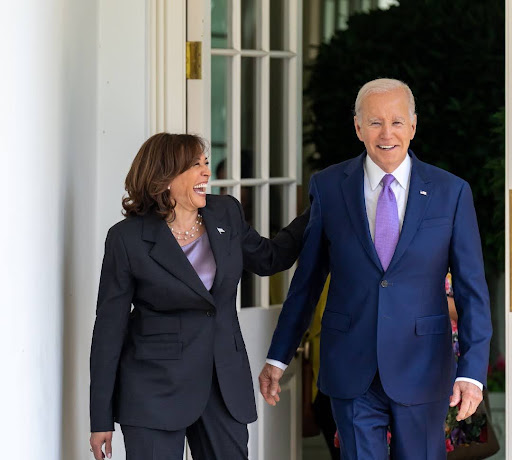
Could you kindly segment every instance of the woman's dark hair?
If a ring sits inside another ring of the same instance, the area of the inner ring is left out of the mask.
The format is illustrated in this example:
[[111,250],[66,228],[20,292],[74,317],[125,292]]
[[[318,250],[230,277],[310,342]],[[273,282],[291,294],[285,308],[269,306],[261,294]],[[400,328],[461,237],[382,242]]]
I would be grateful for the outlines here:
[[163,218],[170,216],[173,221],[175,204],[172,199],[168,187],[173,178],[189,169],[195,161],[202,153],[206,153],[206,142],[198,136],[187,134],[178,134],[160,133],[152,136],[144,142],[134,159],[125,181],[125,188],[127,195],[122,199],[123,212],[125,216],[143,215],[149,212],[155,212]]

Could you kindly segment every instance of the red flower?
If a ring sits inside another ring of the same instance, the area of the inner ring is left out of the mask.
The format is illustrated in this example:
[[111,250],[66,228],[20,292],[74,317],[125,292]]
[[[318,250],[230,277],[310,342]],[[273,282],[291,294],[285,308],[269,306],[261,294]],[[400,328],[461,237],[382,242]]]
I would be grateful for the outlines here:
[[391,442],[391,438],[392,436],[390,431],[388,429],[387,434],[387,444],[389,445]]
[[446,451],[449,452],[454,451],[454,447],[451,441],[451,439],[445,439]]
[[495,369],[498,371],[504,371],[505,369],[505,360],[504,356],[500,354],[496,360],[495,365]]

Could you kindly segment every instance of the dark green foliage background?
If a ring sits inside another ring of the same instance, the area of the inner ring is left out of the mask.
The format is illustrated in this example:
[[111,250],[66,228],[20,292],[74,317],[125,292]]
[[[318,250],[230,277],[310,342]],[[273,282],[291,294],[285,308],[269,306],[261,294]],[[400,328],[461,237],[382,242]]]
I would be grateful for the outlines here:
[[353,106],[358,89],[367,81],[380,77],[399,78],[410,86],[416,98],[418,121],[417,134],[410,146],[421,160],[434,164],[467,180],[472,187],[483,243],[487,275],[494,276],[504,270],[504,90],[505,47],[504,0],[489,0],[482,2],[467,0],[401,0],[398,7],[351,16],[348,30],[337,32],[329,44],[321,45],[306,93],[313,119],[306,120],[305,140],[315,144],[316,153],[307,160],[313,168],[318,169],[358,155],[365,148],[356,137],[353,126]]

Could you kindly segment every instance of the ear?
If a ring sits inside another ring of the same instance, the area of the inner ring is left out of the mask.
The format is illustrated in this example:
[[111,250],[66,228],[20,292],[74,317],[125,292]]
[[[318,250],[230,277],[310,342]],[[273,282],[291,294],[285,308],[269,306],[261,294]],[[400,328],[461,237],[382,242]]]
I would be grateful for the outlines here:
[[417,116],[415,113],[412,123],[412,134],[411,141],[414,137],[416,132],[417,122]]
[[361,127],[358,120],[357,116],[354,116],[354,125],[357,137],[362,142],[364,142],[363,139],[361,131]]

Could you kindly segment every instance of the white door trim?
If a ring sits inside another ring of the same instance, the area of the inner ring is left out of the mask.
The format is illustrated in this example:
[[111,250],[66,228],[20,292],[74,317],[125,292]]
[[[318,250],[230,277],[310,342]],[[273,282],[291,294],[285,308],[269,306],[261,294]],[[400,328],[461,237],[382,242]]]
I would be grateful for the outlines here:
[[149,21],[147,37],[148,45],[149,73],[147,77],[149,94],[148,108],[149,118],[149,129],[151,135],[159,132],[182,133],[186,132],[186,30],[187,26],[186,17],[186,0],[173,0],[169,2],[165,0],[148,0],[147,4]]

